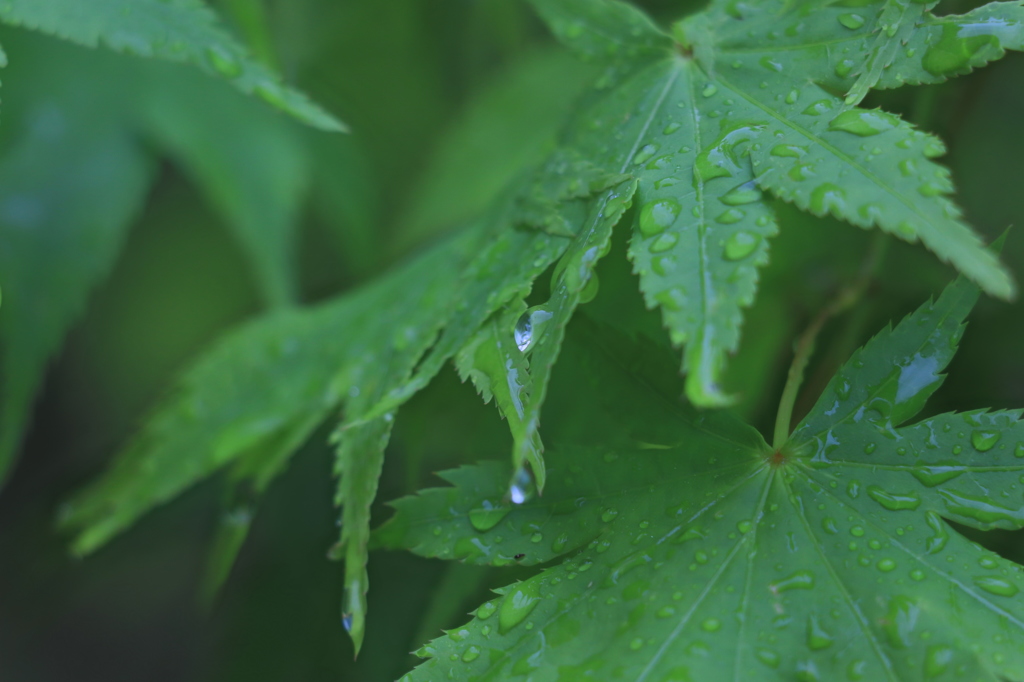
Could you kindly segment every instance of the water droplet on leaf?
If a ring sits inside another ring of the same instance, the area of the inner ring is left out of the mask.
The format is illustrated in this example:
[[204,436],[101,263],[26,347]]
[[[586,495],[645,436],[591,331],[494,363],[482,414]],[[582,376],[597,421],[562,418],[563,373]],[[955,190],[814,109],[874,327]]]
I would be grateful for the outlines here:
[[749,256],[756,250],[761,241],[761,236],[755,233],[744,231],[739,231],[730,236],[726,241],[725,248],[725,257],[727,260],[734,261],[740,260]]

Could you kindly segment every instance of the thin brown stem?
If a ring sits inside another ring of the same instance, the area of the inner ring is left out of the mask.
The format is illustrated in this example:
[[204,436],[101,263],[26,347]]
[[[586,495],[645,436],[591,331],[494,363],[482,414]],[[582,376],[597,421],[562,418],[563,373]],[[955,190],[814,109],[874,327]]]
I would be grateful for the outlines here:
[[788,373],[787,379],[778,408],[773,439],[773,448],[778,451],[789,438],[794,406],[802,383],[807,366],[813,353],[818,335],[829,320],[852,307],[863,295],[874,276],[883,258],[888,242],[885,234],[879,230],[874,235],[858,274],[854,281],[840,289],[834,298],[822,308],[799,338],[796,344],[794,358]]

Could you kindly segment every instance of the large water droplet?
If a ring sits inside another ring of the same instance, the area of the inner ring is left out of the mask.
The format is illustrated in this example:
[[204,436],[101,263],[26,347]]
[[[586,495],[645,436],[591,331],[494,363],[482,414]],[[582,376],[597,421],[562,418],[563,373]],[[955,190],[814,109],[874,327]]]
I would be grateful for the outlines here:
[[926,512],[926,522],[935,534],[925,540],[926,546],[926,550],[928,554],[935,554],[943,550],[949,539],[949,535],[944,522],[939,515],[932,511]]
[[839,187],[831,183],[823,183],[812,191],[810,201],[810,207],[813,212],[821,214],[828,212],[841,213],[845,207],[845,191]]
[[729,206],[737,206],[749,204],[760,200],[762,195],[761,192],[752,181],[740,185],[734,188],[720,198],[721,202]]
[[533,497],[535,490],[535,483],[533,475],[526,466],[520,466],[514,474],[509,489],[509,497],[512,503],[519,505],[524,503]]
[[524,312],[517,322],[513,333],[515,342],[519,350],[525,353],[532,349],[542,335],[544,326],[553,316],[552,312],[542,306],[536,306]]
[[685,291],[680,287],[673,287],[655,295],[655,300],[663,307],[668,310],[675,311],[679,311],[683,310],[687,302],[687,296]]
[[857,109],[852,109],[841,113],[829,122],[829,129],[835,131],[842,131],[863,137],[875,135],[894,128],[899,124],[899,119],[895,116],[886,112],[878,110],[869,111]]
[[929,487],[934,487],[957,477],[964,473],[965,469],[953,460],[946,460],[929,464],[919,463],[913,468],[912,473],[921,483]]
[[499,633],[505,634],[524,621],[536,607],[541,599],[539,591],[539,582],[536,578],[525,582],[518,583],[511,588],[502,601],[499,612]]
[[928,647],[925,656],[925,673],[930,678],[934,678],[939,676],[946,672],[954,657],[954,651],[951,646],[935,644]]
[[744,231],[738,231],[732,235],[726,240],[724,252],[726,260],[735,261],[740,260],[749,256],[756,250],[761,241],[761,236],[755,233]]
[[833,636],[824,629],[816,616],[813,615],[808,618],[807,629],[807,643],[810,649],[815,650],[820,650],[831,646],[834,640]]
[[1018,593],[1019,589],[1015,584],[1000,578],[992,576],[982,576],[974,579],[974,583],[979,587],[989,593],[1000,596],[1011,597]]
[[868,494],[877,502],[890,511],[909,510],[913,510],[920,506],[921,500],[919,496],[915,493],[911,492],[903,494],[889,492],[878,486],[870,486],[867,490]]
[[808,152],[807,148],[798,145],[788,144],[780,144],[772,147],[770,153],[772,156],[784,158],[800,158]]
[[806,115],[817,116],[821,115],[830,111],[834,108],[835,104],[833,100],[823,100],[819,100],[811,104],[801,112]]
[[652,270],[658,275],[663,277],[673,272],[677,266],[677,259],[673,256],[659,256],[652,259],[651,264]]
[[802,181],[814,177],[816,173],[814,166],[810,164],[796,164],[787,171],[787,176],[794,181]]
[[662,253],[671,250],[678,242],[678,236],[673,233],[663,233],[656,238],[654,242],[650,245],[649,250],[653,253]]
[[716,222],[723,224],[733,224],[743,219],[747,215],[743,210],[736,208],[729,208],[715,218]]
[[974,430],[971,435],[971,441],[974,448],[980,452],[986,452],[992,449],[1001,438],[1001,432],[993,430]]
[[485,501],[482,507],[471,510],[469,514],[471,525],[477,530],[481,532],[485,532],[493,528],[505,518],[510,510],[508,507],[492,505],[490,502]]
[[781,593],[795,589],[799,589],[808,590],[814,588],[815,580],[813,575],[810,571],[800,570],[781,580],[774,582],[769,585],[770,590],[775,594]]
[[1024,508],[1010,508],[995,504],[988,497],[971,495],[940,488],[939,493],[943,497],[947,508],[950,512],[973,519],[986,527],[1017,528],[1024,522]]
[[839,16],[838,19],[839,23],[850,30],[855,30],[861,28],[865,23],[864,17],[858,14],[850,13],[846,13]]
[[845,78],[849,76],[856,65],[855,61],[849,59],[845,59],[836,64],[835,73],[839,78]]
[[497,605],[493,602],[488,602],[478,607],[476,614],[478,619],[485,620],[491,617],[497,611]]
[[890,643],[897,648],[907,648],[911,646],[913,632],[918,622],[920,610],[916,603],[906,596],[898,595],[890,600],[884,628]]
[[598,276],[591,272],[581,290],[579,290],[578,297],[578,303],[582,305],[590,302],[595,298],[599,290],[600,284]]
[[672,225],[678,217],[681,211],[680,203],[672,199],[663,199],[646,204],[641,210],[639,221],[639,228],[644,237],[652,237],[659,234]]
[[659,150],[659,145],[655,144],[646,144],[638,150],[633,159],[633,163],[636,165],[641,165],[653,157]]

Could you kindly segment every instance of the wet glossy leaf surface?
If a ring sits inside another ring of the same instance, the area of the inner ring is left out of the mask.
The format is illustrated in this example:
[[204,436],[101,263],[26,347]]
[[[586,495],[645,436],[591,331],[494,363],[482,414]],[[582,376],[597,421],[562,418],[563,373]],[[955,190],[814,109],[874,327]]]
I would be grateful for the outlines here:
[[[920,242],[996,296],[1011,297],[1015,288],[1007,272],[964,222],[947,196],[954,190],[947,170],[930,160],[944,152],[942,143],[888,113],[855,107],[871,87],[895,87],[905,82],[936,82],[1022,47],[1024,11],[1018,3],[995,3],[964,17],[936,19],[919,3],[714,3],[705,11],[682,20],[673,28],[674,43],[634,8],[619,2],[582,3],[571,0],[533,0],[560,40],[586,58],[610,66],[563,137],[563,152],[611,171],[636,176],[638,211],[630,251],[648,306],[659,307],[674,344],[685,347],[683,370],[688,374],[687,395],[696,404],[715,407],[733,400],[718,387],[726,356],[738,346],[743,307],[750,306],[757,288],[758,270],[767,260],[767,242],[777,231],[773,213],[763,200],[762,189],[817,215],[832,215],[864,228],[878,227],[902,239]],[[942,41],[942,30],[957,36]]]
[[500,590],[497,598],[480,606],[471,622],[424,647],[419,654],[430,659],[404,679],[659,680],[741,679],[990,680],[1024,673],[1024,574],[1020,567],[967,541],[945,522],[947,518],[982,529],[1023,526],[1024,427],[1015,412],[945,414],[905,426],[937,387],[978,291],[963,279],[893,329],[883,331],[853,356],[782,450],[774,453],[755,431],[722,413],[694,413],[651,385],[652,367],[627,369],[590,332],[562,362],[575,379],[603,387],[606,412],[600,420],[580,415],[563,420],[549,460],[549,483],[543,497],[516,508],[501,501],[506,466],[483,464],[444,473],[453,487],[430,489],[396,502],[397,515],[377,532],[379,543],[427,555],[491,565],[556,562],[533,577]]

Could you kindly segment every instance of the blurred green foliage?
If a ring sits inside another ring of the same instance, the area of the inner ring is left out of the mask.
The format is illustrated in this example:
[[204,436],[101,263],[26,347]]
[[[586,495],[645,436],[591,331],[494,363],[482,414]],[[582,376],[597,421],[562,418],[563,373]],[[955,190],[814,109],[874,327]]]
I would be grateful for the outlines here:
[[[348,137],[314,130],[190,67],[87,49],[19,28],[0,29],[9,64],[3,74],[3,122],[0,126],[0,335],[3,345],[0,462],[21,451],[0,497],[0,678],[33,682],[70,679],[243,680],[395,679],[412,666],[411,652],[524,570],[445,565],[405,553],[378,552],[370,564],[370,619],[358,662],[338,620],[342,569],[324,556],[337,537],[327,428],[315,433],[265,496],[230,580],[209,607],[198,599],[209,547],[229,489],[223,476],[196,488],[84,561],[73,560],[53,521],[61,503],[100,473],[186,364],[222,334],[264,311],[317,302],[358,286],[481,215],[511,180],[542,159],[594,71],[559,49],[527,5],[517,0],[223,0],[215,4],[241,45],[353,129]],[[966,218],[989,241],[1024,216],[1024,134],[1024,57],[1012,53],[1004,61],[955,81],[870,95],[868,102],[902,114],[943,138]],[[777,202],[781,225],[755,303],[747,313],[740,349],[727,366],[724,388],[741,399],[735,410],[764,433],[771,425],[795,338],[832,292],[855,274],[869,242],[866,232],[829,218],[814,217]],[[373,518],[388,518],[383,502],[434,483],[432,472],[481,459],[506,459],[512,440],[497,414],[448,368],[403,408],[388,448]],[[947,381],[926,412],[1024,406],[1024,304],[981,299]],[[861,306],[826,327],[794,416],[803,417],[851,349],[943,288],[953,273],[919,248],[896,242]],[[602,285],[597,298],[580,309],[587,317],[648,333],[654,343],[668,345],[657,315],[644,308],[620,229],[598,271]],[[1009,559],[1024,561],[1024,539],[1008,531],[982,540]],[[697,2],[636,2],[666,23],[697,9]],[[1024,242],[1012,231],[1002,256],[1012,273],[1024,273]],[[19,286],[39,299],[17,296]]]

